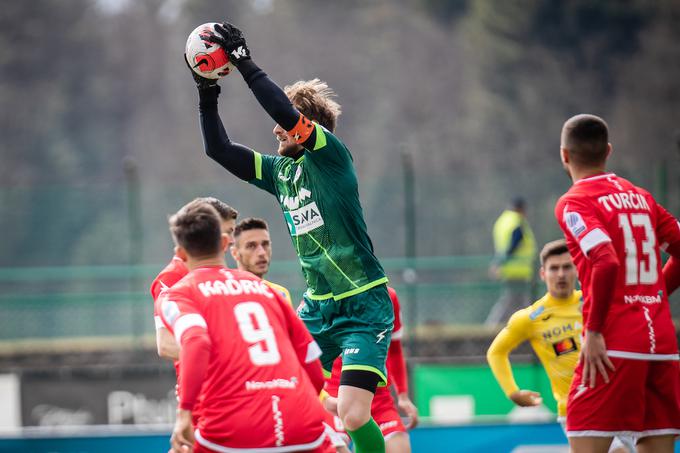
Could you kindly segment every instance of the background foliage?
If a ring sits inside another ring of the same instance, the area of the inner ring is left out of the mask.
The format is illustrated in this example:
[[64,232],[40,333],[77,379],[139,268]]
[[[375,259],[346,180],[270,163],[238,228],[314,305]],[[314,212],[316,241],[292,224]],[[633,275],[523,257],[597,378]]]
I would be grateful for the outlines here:
[[[513,195],[525,195],[539,243],[559,235],[552,211],[555,201],[569,186],[558,159],[559,130],[565,118],[587,110],[609,120],[615,149],[610,168],[657,193],[677,216],[680,211],[680,161],[675,144],[680,123],[680,2],[669,0],[645,1],[454,0],[348,0],[332,2],[281,0],[224,1],[188,0],[37,0],[30,2],[4,2],[0,14],[0,210],[0,266],[88,264],[124,264],[134,256],[145,263],[164,263],[171,252],[165,217],[194,196],[213,194],[234,205],[244,215],[264,216],[272,226],[277,258],[295,258],[276,206],[268,195],[240,182],[204,155],[196,113],[196,93],[181,57],[186,36],[197,24],[226,18],[243,28],[256,62],[282,85],[303,78],[322,77],[336,90],[344,111],[337,131],[353,152],[369,229],[379,256],[402,256],[405,250],[402,152],[415,156],[416,196],[417,251],[420,256],[491,253],[490,230],[493,220]],[[275,149],[271,123],[237,73],[223,80],[220,113],[233,139],[265,152]],[[140,178],[141,233],[129,224],[124,162],[133,163]]]

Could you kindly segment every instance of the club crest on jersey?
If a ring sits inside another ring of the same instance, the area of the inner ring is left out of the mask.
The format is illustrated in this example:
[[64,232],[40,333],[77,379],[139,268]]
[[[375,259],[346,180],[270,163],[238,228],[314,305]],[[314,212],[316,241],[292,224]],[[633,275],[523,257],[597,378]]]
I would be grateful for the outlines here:
[[177,318],[180,314],[180,311],[176,302],[171,301],[166,299],[161,302],[161,308],[163,316],[168,323],[168,324],[172,325]]
[[574,237],[577,238],[587,229],[586,225],[582,217],[579,213],[575,212],[568,212],[565,210],[563,217],[566,225],[569,229]]
[[530,313],[529,318],[532,320],[534,320],[541,314],[545,311],[545,307],[543,306],[539,306],[534,312]]
[[554,352],[558,356],[564,355],[573,352],[578,351],[578,348],[576,342],[573,337],[568,338],[552,344]]
[[284,216],[291,235],[294,236],[305,234],[324,225],[324,222],[319,210],[315,202],[312,203],[291,211],[284,212]]

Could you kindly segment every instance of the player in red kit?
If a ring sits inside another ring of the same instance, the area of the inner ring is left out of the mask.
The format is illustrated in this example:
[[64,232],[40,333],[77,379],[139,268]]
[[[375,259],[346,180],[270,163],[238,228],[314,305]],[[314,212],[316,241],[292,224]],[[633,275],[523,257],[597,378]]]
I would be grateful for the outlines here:
[[[387,357],[388,382],[386,387],[378,387],[371,405],[371,414],[380,428],[385,440],[386,453],[407,453],[411,451],[410,441],[407,430],[413,428],[417,425],[418,417],[417,409],[408,396],[408,379],[401,341],[403,334],[400,305],[396,292],[393,288],[388,287],[388,292],[393,305],[394,313],[394,325]],[[335,410],[342,365],[342,358],[338,357],[334,363],[331,377],[326,384],[326,390],[331,397],[325,400],[325,407],[331,411]],[[396,389],[398,406],[410,419],[409,425],[405,426],[401,419],[390,390],[393,384]],[[336,420],[334,427],[344,435],[345,440],[349,441],[348,436],[343,432],[342,427]],[[344,355],[353,351],[343,351]]]
[[[162,291],[171,287],[189,272],[184,262],[175,254],[168,264],[156,277],[149,288],[154,302],[154,320],[157,336],[157,346],[159,356],[167,358],[176,359],[178,349],[171,335],[167,335],[167,331],[161,321],[160,316],[155,309],[155,303]],[[221,219],[221,225],[222,233],[227,235],[231,245],[233,242],[233,235],[238,212],[230,206],[214,197],[201,197],[193,200],[187,205],[199,203],[207,203],[216,209]]]
[[677,260],[680,256],[680,224],[645,190],[605,170],[606,161],[612,149],[608,141],[608,126],[601,118],[591,115],[577,115],[564,124],[561,139],[561,159],[574,184],[556,204],[555,215],[566,237],[570,253],[577,268],[583,291],[584,343],[567,402],[567,432],[573,452],[606,452],[614,435],[632,435],[638,438],[638,452],[673,452],[674,436],[680,434],[680,372],[678,364],[678,348],[662,271],[660,249],[664,249]]
[[[189,272],[184,261],[175,254],[168,265],[161,271],[151,284],[150,290],[154,303],[154,320],[156,331],[157,352],[159,356],[173,361],[178,381],[180,376],[179,363],[179,348],[174,338],[163,325],[159,314],[156,310],[156,302],[161,292],[168,289],[181,279]],[[202,203],[208,203],[220,214],[222,234],[226,235],[229,241],[233,243],[233,233],[238,212],[227,204],[213,197],[201,197],[193,200],[185,206],[190,206]],[[195,407],[194,414],[198,415],[198,407]]]
[[[319,358],[321,351],[293,310],[281,297],[261,280],[248,272],[227,269],[224,265],[224,253],[230,242],[221,232],[218,214],[210,205],[198,204],[181,210],[170,219],[170,228],[177,247],[177,254],[187,265],[190,273],[161,295],[157,304],[163,323],[174,336],[180,347],[181,374],[179,407],[171,441],[173,451],[219,452],[246,451],[275,452],[310,451],[319,452],[329,447],[322,423],[323,409],[318,400],[318,394],[323,386],[323,375]],[[200,393],[203,399],[200,417],[195,432],[192,424],[192,409]]]

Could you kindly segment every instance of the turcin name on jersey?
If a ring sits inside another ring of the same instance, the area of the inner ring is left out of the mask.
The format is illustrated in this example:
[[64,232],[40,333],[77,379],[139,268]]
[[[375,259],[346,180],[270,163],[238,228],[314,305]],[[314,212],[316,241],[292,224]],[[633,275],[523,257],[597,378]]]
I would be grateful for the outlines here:
[[597,201],[602,205],[603,205],[608,212],[612,212],[614,209],[619,210],[623,209],[630,210],[630,209],[651,211],[651,210],[644,196],[629,190],[628,192],[622,192],[609,194],[598,197]]
[[215,295],[230,295],[253,294],[259,294],[271,299],[275,297],[268,285],[261,281],[247,280],[240,280],[229,278],[228,279],[202,282],[198,284],[198,288],[205,297],[209,297]]

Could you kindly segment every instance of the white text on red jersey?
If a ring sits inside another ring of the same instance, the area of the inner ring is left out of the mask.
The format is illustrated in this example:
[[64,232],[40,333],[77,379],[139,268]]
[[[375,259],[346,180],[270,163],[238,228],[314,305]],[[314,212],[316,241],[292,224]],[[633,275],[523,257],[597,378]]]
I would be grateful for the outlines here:
[[264,282],[260,281],[248,280],[227,279],[225,280],[218,280],[202,282],[198,284],[198,288],[204,296],[209,297],[215,295],[230,295],[253,294],[259,294],[271,299],[275,296]]
[[619,210],[642,210],[651,211],[651,210],[644,196],[632,191],[622,192],[609,194],[598,197],[598,202],[604,206],[607,211],[612,212],[614,209]]

